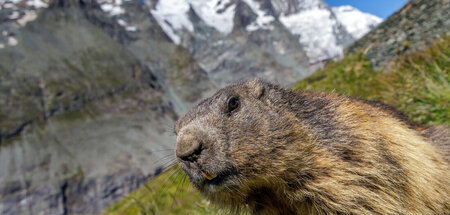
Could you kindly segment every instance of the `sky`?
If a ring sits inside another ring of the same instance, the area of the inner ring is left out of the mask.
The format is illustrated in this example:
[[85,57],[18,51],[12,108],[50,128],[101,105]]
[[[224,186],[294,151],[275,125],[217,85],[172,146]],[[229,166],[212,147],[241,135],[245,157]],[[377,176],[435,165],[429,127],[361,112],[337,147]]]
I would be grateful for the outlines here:
[[407,1],[408,0],[325,0],[329,5],[334,7],[335,6],[350,5],[364,12],[367,12],[375,15],[384,19],[385,19],[402,7]]

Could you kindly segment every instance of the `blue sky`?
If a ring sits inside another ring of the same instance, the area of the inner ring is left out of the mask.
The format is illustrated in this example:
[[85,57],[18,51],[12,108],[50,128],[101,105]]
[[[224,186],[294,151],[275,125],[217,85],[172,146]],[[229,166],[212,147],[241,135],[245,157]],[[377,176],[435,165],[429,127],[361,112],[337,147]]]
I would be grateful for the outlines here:
[[380,17],[384,19],[402,7],[407,1],[408,0],[324,0],[331,6],[335,6],[350,5],[364,12],[367,12],[375,15]]

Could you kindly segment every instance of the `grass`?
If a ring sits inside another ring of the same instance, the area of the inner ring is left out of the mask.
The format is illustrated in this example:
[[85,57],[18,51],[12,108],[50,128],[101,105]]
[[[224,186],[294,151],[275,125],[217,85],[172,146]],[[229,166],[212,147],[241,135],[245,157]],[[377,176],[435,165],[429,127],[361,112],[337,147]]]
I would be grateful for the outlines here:
[[397,59],[392,62],[390,72],[375,70],[371,67],[370,61],[361,53],[346,57],[342,61],[329,63],[324,69],[317,72],[313,75],[295,85],[294,89],[333,92],[347,94],[355,97],[367,99],[378,100],[394,106],[404,112],[414,121],[421,124],[450,124],[450,37],[446,37],[439,40],[432,46],[427,49]]
[[202,214],[225,214],[223,211],[209,204],[209,202],[201,197],[199,193],[190,185],[186,176],[178,167],[173,166],[145,185],[144,187],[133,192],[120,201],[110,206],[103,214],[116,215],[135,215],[139,214],[146,215],[164,215],[171,214],[175,215]]
[[[361,53],[349,56],[338,62],[331,62],[324,69],[317,72],[312,76],[298,83],[294,88],[301,90],[311,90],[343,93],[356,97],[367,99],[376,99],[395,106],[406,113],[414,121],[423,124],[450,124],[450,37],[444,37],[427,49],[410,55],[404,56],[393,61],[390,71],[379,71],[372,68],[369,60]],[[187,181],[183,181],[185,176],[180,172],[174,173],[175,169],[170,169],[149,182],[142,188],[132,193],[120,201],[109,207],[104,214],[122,214],[126,215],[143,214],[192,214],[201,215],[226,213],[213,207],[192,188]]]

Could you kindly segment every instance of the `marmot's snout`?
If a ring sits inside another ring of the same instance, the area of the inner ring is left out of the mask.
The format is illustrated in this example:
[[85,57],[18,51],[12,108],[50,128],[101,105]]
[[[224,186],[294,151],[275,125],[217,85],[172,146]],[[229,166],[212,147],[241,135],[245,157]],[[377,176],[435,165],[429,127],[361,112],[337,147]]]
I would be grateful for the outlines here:
[[192,182],[198,187],[203,187],[210,183],[219,181],[215,178],[223,171],[224,164],[217,160],[218,156],[214,147],[214,140],[206,133],[204,128],[200,128],[203,123],[195,122],[181,129],[177,136],[176,155],[180,166],[187,174]]
[[207,152],[205,147],[206,145],[205,141],[206,134],[202,130],[193,126],[188,126],[181,130],[177,136],[176,153],[177,158],[180,166],[189,176],[191,181],[195,184],[199,184],[203,182],[205,177],[201,174],[205,171],[205,164],[207,161],[209,156]]
[[202,150],[202,140],[199,138],[200,136],[199,132],[201,131],[191,129],[191,131],[187,132],[183,132],[183,134],[178,136],[177,140],[176,155],[178,158],[186,162],[196,162],[200,155]]

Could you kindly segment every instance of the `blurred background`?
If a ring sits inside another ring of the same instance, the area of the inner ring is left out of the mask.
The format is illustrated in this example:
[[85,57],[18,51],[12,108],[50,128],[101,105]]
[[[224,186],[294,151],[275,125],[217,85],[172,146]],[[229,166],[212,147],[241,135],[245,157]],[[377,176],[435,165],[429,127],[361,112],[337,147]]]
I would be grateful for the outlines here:
[[419,124],[450,124],[450,0],[391,0],[369,1],[345,0],[0,0],[0,215],[30,214],[216,214],[227,213],[212,206],[190,187],[185,176],[176,171],[161,173],[173,164],[175,140],[173,122],[199,101],[227,84],[258,76],[288,88],[339,92],[366,99],[376,99],[398,107]]

